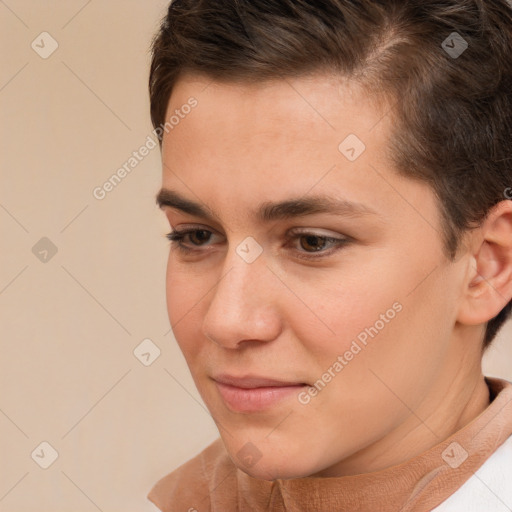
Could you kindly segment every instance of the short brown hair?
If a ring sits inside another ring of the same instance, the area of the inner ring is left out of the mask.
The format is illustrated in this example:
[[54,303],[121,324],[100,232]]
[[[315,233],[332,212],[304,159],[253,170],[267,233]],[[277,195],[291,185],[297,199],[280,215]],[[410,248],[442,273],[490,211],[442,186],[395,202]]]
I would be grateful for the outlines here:
[[[442,213],[444,247],[449,258],[454,259],[463,233],[481,223],[494,205],[505,199],[512,181],[512,9],[506,0],[442,0],[426,2],[421,0],[285,0],[173,0],[152,43],[152,58],[149,81],[152,123],[155,128],[164,125],[167,106],[174,85],[183,72],[197,73],[222,81],[256,82],[321,72],[337,73],[354,80],[369,91],[381,93],[392,102],[395,125],[390,138],[391,158],[398,172],[429,184],[435,193]],[[483,346],[488,346],[512,311],[512,301],[487,324]]]

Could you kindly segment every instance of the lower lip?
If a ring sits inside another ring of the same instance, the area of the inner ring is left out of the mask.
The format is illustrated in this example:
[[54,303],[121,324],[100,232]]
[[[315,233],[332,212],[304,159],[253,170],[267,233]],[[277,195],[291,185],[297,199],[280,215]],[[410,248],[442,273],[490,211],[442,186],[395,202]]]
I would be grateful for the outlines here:
[[296,395],[303,388],[307,385],[294,385],[278,387],[262,387],[249,389],[236,387],[218,382],[215,382],[223,399],[230,409],[237,412],[255,412],[264,410],[276,405],[285,399]]

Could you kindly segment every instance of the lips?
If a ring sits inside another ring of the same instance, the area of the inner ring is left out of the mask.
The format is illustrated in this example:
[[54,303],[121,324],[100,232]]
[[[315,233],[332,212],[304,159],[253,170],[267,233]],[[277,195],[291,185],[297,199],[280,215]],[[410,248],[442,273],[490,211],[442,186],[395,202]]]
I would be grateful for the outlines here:
[[213,377],[214,380],[223,384],[245,389],[265,387],[281,387],[301,385],[306,384],[298,381],[283,381],[262,377],[254,376],[236,377],[225,374],[223,374]]
[[276,406],[284,401],[293,397],[303,388],[307,386],[305,383],[296,381],[284,381],[263,377],[256,376],[236,377],[224,374],[214,377],[213,379],[222,398],[226,405],[234,412],[245,412],[245,413],[262,411]]

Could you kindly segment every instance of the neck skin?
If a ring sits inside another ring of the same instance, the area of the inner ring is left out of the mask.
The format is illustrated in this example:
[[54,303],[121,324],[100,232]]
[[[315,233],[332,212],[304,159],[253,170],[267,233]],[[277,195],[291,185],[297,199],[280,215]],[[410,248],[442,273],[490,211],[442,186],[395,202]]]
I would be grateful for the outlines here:
[[468,424],[486,409],[490,403],[489,391],[481,369],[481,345],[479,341],[483,335],[482,331],[474,332],[474,328],[458,325],[456,338],[447,354],[446,363],[429,392],[414,410],[409,409],[410,414],[404,422],[375,442],[333,466],[312,475],[314,477],[336,477],[380,471],[407,461],[419,455],[445,440]]

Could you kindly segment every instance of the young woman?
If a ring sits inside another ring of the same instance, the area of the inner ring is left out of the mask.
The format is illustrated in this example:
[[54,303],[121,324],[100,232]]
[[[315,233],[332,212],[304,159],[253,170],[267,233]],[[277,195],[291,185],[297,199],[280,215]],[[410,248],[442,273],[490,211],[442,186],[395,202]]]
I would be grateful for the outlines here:
[[168,311],[173,331],[201,395],[219,430],[220,438],[198,455],[156,483],[147,497],[162,511],[456,511],[503,512],[512,510],[512,383],[482,375],[481,356],[512,311],[512,9],[505,0],[382,1],[374,0],[174,0],[153,43],[150,87],[152,121],[161,142],[163,178],[157,200],[172,228],[167,280]]

